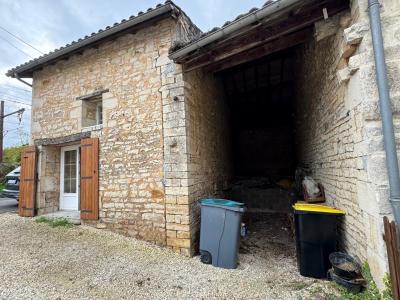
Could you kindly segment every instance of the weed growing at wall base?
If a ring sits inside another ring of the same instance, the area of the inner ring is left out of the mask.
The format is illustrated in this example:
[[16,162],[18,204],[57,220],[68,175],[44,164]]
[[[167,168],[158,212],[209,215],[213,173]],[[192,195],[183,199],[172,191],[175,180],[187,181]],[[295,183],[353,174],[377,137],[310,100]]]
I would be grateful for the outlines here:
[[367,281],[367,287],[361,293],[357,294],[350,293],[348,290],[336,284],[335,283],[335,288],[339,291],[341,295],[335,299],[340,300],[391,300],[392,298],[390,287],[390,280],[386,274],[383,280],[386,289],[380,292],[375,283],[372,277],[369,266],[366,262],[363,266],[362,273],[364,277]]
[[62,218],[51,219],[41,216],[43,217],[36,218],[35,221],[37,223],[44,223],[49,225],[54,228],[55,227],[65,227],[69,228],[73,226],[74,225],[67,220],[68,219]]

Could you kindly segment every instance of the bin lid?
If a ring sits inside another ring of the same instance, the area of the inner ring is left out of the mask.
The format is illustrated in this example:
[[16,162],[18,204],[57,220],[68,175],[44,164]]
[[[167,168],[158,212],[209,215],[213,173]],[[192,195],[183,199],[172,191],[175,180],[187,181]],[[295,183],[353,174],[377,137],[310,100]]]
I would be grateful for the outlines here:
[[203,205],[221,206],[230,207],[242,207],[246,204],[230,200],[222,199],[213,199],[209,198],[211,199],[203,199],[199,202]]
[[345,212],[343,210],[337,209],[336,208],[324,205],[313,204],[303,203],[297,203],[293,205],[293,207],[296,211],[313,212],[321,213],[338,214],[345,214]]

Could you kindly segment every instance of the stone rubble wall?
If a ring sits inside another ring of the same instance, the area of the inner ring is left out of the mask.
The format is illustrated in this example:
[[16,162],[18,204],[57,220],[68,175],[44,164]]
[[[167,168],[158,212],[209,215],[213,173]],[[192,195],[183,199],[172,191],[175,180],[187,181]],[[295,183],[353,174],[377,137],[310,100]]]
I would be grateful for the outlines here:
[[[84,131],[92,131],[91,136],[100,138],[100,163],[99,182],[100,220],[101,226],[123,234],[154,242],[160,245],[166,245],[166,216],[164,178],[164,153],[162,93],[160,89],[165,79],[162,75],[169,61],[168,52],[175,34],[176,21],[172,19],[165,19],[138,31],[134,34],[127,34],[100,45],[97,49],[93,48],[86,50],[80,55],[75,55],[68,59],[46,67],[42,71],[35,72],[33,80],[32,140],[61,137]],[[86,128],[82,128],[82,101],[75,98],[105,89],[110,90],[102,95],[103,105],[103,125]],[[59,171],[54,170],[52,175],[46,173],[46,177],[56,177]],[[60,183],[54,185],[54,193]],[[40,199],[40,208],[44,205]]]
[[61,152],[60,147],[54,146],[40,146],[38,150],[38,175],[39,179],[37,187],[37,192],[38,214],[40,215],[50,213],[57,211],[59,207],[60,187],[60,166]]

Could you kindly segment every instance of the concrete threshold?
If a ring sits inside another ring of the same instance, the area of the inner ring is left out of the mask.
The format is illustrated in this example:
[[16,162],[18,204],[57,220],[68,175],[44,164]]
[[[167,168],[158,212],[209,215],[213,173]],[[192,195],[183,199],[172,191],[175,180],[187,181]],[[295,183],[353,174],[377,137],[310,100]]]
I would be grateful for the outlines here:
[[58,211],[51,213],[43,215],[45,217],[51,219],[66,219],[70,222],[75,225],[80,225],[81,223],[80,216],[80,212],[78,211],[71,211],[61,210],[63,211]]

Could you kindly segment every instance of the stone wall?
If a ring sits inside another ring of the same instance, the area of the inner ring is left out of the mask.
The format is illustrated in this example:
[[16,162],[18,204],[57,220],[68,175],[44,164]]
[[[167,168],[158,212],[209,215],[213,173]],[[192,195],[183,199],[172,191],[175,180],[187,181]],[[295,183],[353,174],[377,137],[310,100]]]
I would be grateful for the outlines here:
[[189,191],[190,219],[192,244],[195,248],[199,240],[198,232],[199,230],[199,209],[198,200],[208,197],[224,197],[223,191],[229,187],[233,176],[231,147],[230,146],[231,133],[230,132],[230,113],[224,93],[222,82],[212,74],[205,72],[201,71],[193,71],[185,74],[185,85],[187,88],[185,92],[186,110],[187,143],[188,155]]
[[53,212],[58,210],[59,206],[60,188],[60,166],[61,152],[60,147],[55,146],[40,146],[38,153],[38,175],[39,179],[37,187],[37,193],[38,213],[39,215]]
[[[97,49],[93,48],[86,50],[80,55],[74,55],[68,59],[46,67],[34,74],[33,82],[32,139],[54,138],[90,130],[91,136],[100,138],[100,166],[99,181],[100,220],[104,227],[128,235],[151,241],[161,245],[166,245],[165,217],[166,211],[165,203],[163,151],[163,113],[161,88],[166,64],[170,63],[168,56],[168,51],[175,36],[176,22],[172,19],[165,19],[136,32],[118,37],[116,40],[103,43]],[[102,95],[103,107],[103,125],[95,128],[82,128],[82,112],[83,102],[75,98],[104,89],[110,90]],[[46,206],[40,199],[39,206]]]
[[[357,46],[357,51],[348,61],[347,65],[344,69],[348,75],[346,84],[346,105],[351,109],[357,109],[359,113],[356,120],[360,130],[355,132],[357,139],[355,150],[360,158],[358,165],[364,175],[359,177],[357,188],[358,202],[363,213],[363,218],[366,237],[366,255],[375,279],[379,286],[382,286],[382,278],[387,269],[386,247],[382,238],[383,230],[382,220],[383,216],[392,214],[390,204],[388,200],[389,192],[380,114],[378,90],[376,85],[375,70],[372,42],[369,26],[367,1],[353,0],[351,5],[352,11],[352,24],[344,33],[346,43]],[[386,0],[381,2],[382,25],[391,99],[394,113],[394,121],[396,136],[400,133],[399,111],[400,89],[400,58],[398,54],[400,50],[400,2],[396,0]]]
[[[300,60],[298,97],[300,102],[298,114],[298,126],[302,126],[298,139],[300,146],[300,158],[312,167],[313,175],[325,185],[328,202],[344,209],[347,213],[341,228],[343,248],[363,260],[368,262],[377,285],[382,287],[382,278],[387,269],[386,249],[382,238],[383,230],[382,220],[383,216],[392,214],[388,200],[389,194],[379,107],[379,99],[375,76],[375,68],[368,16],[367,1],[352,0],[350,18],[339,22],[334,35],[307,45],[300,54]],[[400,57],[400,3],[395,0],[382,2],[382,23],[391,97],[393,105],[396,135],[400,133],[398,116],[400,95]]]
[[345,92],[336,76],[340,62],[340,46],[342,42],[341,33],[316,42],[315,39],[304,46],[299,52],[296,84],[297,98],[296,126],[299,163],[307,166],[311,169],[313,177],[324,185],[327,202],[346,211],[346,215],[343,219],[340,232],[341,240],[341,246],[350,253],[356,255],[362,260],[366,259],[365,231],[362,212],[357,201],[357,182],[360,175],[359,167],[360,159],[354,150],[357,139],[355,134],[358,130],[357,123],[357,109],[349,110],[345,104]]

